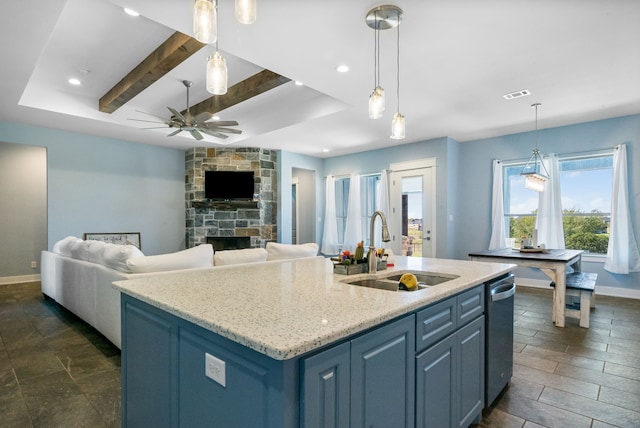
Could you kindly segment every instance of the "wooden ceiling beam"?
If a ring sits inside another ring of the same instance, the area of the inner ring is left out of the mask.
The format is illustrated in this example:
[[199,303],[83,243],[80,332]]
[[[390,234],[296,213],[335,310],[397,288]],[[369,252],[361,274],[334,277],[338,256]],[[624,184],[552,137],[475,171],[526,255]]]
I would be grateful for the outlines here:
[[130,72],[99,100],[99,112],[112,113],[140,93],[167,73],[206,45],[199,42],[195,39],[180,32],[176,32],[171,36]]
[[[266,69],[230,87],[226,94],[213,96],[189,108],[191,113],[194,117],[203,112],[214,114],[279,86],[292,80],[280,75],[272,71]],[[181,113],[186,113],[186,110]]]

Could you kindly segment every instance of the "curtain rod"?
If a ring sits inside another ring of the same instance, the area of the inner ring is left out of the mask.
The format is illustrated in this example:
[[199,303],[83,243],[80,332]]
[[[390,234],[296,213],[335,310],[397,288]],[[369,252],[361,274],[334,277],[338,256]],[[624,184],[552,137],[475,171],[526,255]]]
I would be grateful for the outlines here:
[[[381,175],[381,170],[380,172],[362,173],[356,175],[359,175],[361,177],[366,177],[370,176]],[[350,174],[337,174],[332,176],[334,176],[334,178],[340,179],[344,178],[348,178],[352,175]],[[387,171],[386,169],[382,171]],[[329,176],[325,176],[325,178],[327,177]]]
[[[579,157],[584,156],[605,154],[617,150],[617,146],[599,149],[595,150],[589,150],[567,153],[556,153],[559,158],[573,157],[575,156]],[[500,163],[508,166],[512,164],[517,164],[521,163],[526,162],[527,158],[520,158],[522,159],[500,160],[495,159]],[[549,155],[540,155],[543,157],[547,157]]]

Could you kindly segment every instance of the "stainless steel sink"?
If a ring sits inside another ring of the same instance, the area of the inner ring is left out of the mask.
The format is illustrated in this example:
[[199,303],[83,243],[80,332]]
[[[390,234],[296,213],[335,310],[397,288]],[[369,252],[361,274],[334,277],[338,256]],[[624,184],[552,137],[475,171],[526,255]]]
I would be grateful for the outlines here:
[[[382,289],[392,291],[408,291],[400,288],[398,280],[380,279],[363,279],[359,280],[348,282],[348,284],[366,287],[371,288]],[[418,284],[418,289],[421,289],[427,287],[423,284]]]
[[[392,291],[408,291],[399,285],[399,281],[403,273],[402,273],[380,278],[368,278],[351,281],[344,281],[349,284],[371,288],[382,289]],[[418,288],[411,291],[418,290],[433,286],[458,278],[458,275],[427,272],[410,272],[415,275],[418,281]]]
[[[440,284],[454,279],[459,278],[459,275],[436,273],[424,272],[412,272],[416,277],[419,285],[432,286]],[[399,281],[403,274],[396,274],[385,278],[385,279]]]

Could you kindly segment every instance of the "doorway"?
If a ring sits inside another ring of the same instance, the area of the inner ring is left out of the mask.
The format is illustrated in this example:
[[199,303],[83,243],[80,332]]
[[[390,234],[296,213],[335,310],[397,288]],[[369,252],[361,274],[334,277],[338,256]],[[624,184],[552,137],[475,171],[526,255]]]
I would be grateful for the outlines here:
[[435,248],[436,234],[434,228],[436,202],[435,201],[435,158],[391,164],[390,193],[392,239],[391,247],[394,254],[417,257],[435,257]]

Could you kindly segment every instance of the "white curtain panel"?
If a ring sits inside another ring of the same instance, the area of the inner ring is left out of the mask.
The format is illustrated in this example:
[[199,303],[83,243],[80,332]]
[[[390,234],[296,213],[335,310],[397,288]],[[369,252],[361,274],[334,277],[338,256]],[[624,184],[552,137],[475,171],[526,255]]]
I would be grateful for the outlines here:
[[544,244],[546,248],[561,249],[565,248],[564,232],[562,219],[563,213],[561,201],[560,175],[557,154],[551,154],[543,160],[543,161],[550,176],[545,185],[544,191],[539,193],[538,211],[536,219],[537,239],[538,245]]
[[350,174],[349,193],[347,213],[347,217],[346,221],[343,248],[351,251],[355,250],[357,243],[364,239],[362,224],[362,213],[360,191],[360,176],[357,174]]
[[[380,180],[377,189],[376,206],[376,210],[383,212],[389,223],[390,218],[389,217],[390,205],[389,196],[388,173],[386,169],[381,171]],[[379,244],[379,246],[385,246],[382,242],[382,227],[375,227],[375,243]],[[392,233],[391,229],[389,233]],[[379,220],[376,221],[379,223]],[[368,238],[368,234],[366,237]]]
[[491,237],[488,250],[500,249],[506,247],[506,239],[503,194],[503,175],[501,161],[497,160],[493,160],[493,178],[492,201],[492,226]]
[[613,187],[612,191],[610,233],[604,269],[612,273],[625,274],[640,271],[640,256],[632,225],[628,201],[627,164],[626,145],[622,144],[615,147],[613,159]]
[[337,228],[336,201],[335,194],[335,176],[329,176],[326,178],[325,199],[325,208],[324,227],[321,252],[326,255],[337,255],[339,251],[339,246]]

